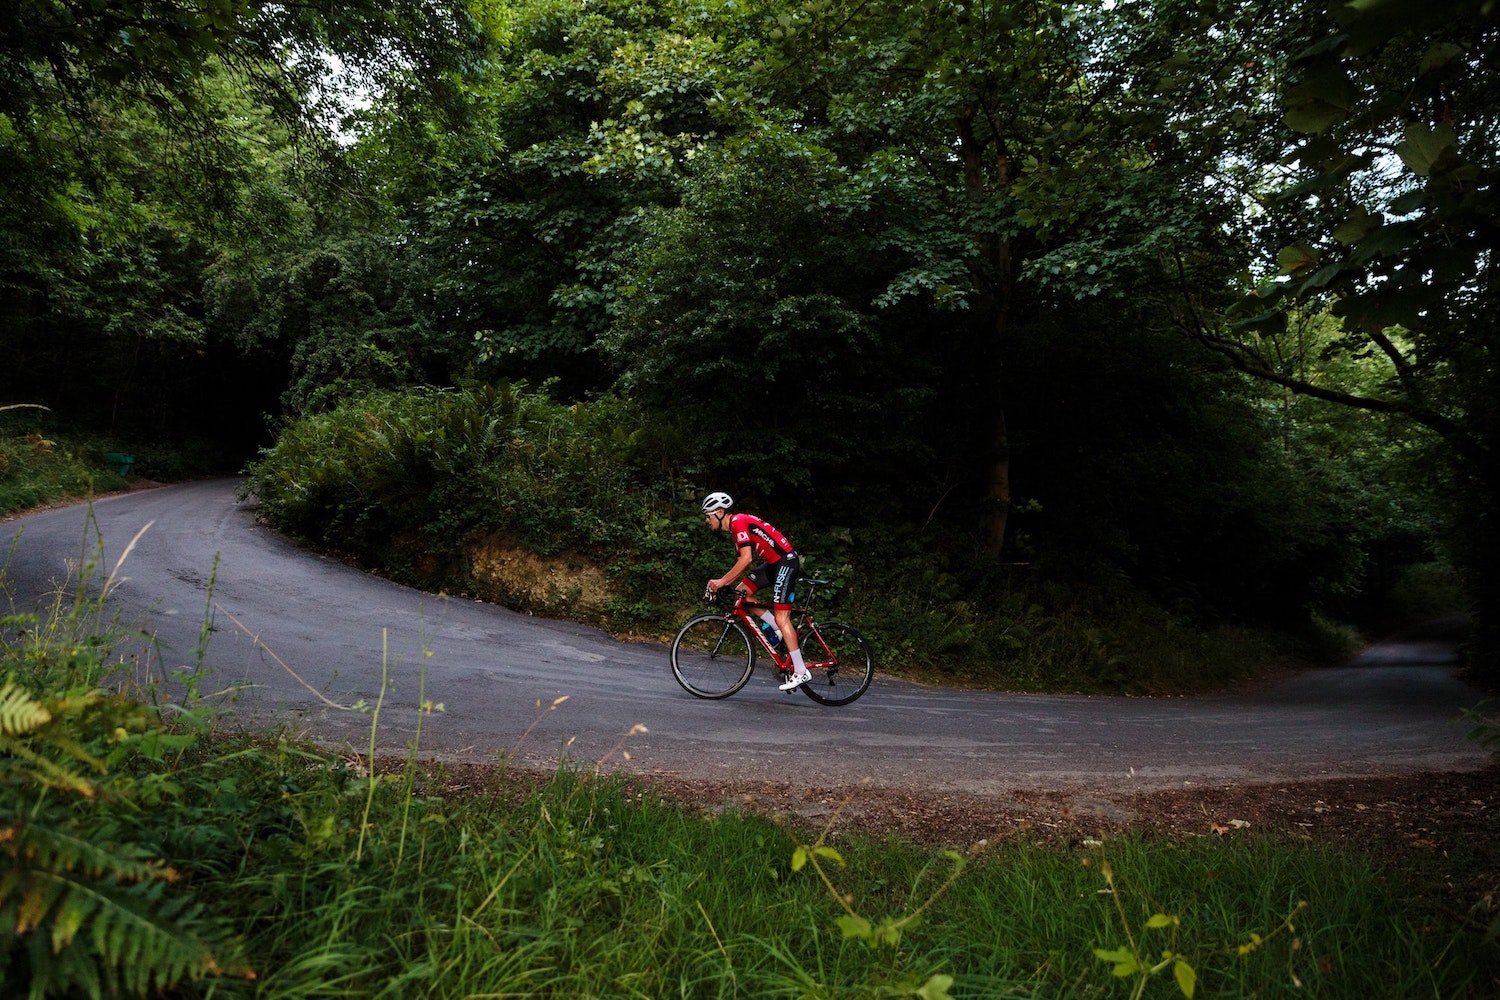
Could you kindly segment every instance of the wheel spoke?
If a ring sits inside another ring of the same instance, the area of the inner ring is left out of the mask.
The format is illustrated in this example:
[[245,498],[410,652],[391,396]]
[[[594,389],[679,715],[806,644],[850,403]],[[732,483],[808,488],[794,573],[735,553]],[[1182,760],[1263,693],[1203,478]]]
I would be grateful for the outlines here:
[[753,670],[754,652],[748,638],[738,623],[721,615],[705,614],[690,620],[679,632],[671,647],[671,659],[674,675],[683,688],[698,697],[714,699],[726,697],[741,689]]
[[813,700],[830,705],[846,704],[860,697],[867,689],[873,676],[873,659],[868,643],[858,631],[843,623],[829,623],[815,626],[810,625],[799,635],[806,665],[814,677],[800,688]]

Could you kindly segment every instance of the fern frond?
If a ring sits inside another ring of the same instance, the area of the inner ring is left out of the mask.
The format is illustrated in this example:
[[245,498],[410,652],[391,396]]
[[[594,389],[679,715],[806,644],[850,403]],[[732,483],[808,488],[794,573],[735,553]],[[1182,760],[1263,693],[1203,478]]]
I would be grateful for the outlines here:
[[96,786],[69,764],[68,758],[102,775],[107,770],[103,762],[81,742],[80,736],[93,739],[141,724],[141,708],[96,690],[79,691],[62,697],[40,699],[10,680],[0,690],[0,781],[17,772],[24,781],[93,797]]
[[[32,683],[31,663],[0,663],[0,946],[0,996],[13,996],[11,973],[17,971],[30,983],[30,996],[156,996],[184,982],[227,973],[253,978],[239,942],[148,847],[128,842],[143,802],[135,796],[141,775],[155,775],[164,749],[183,738],[161,729],[156,711],[143,703],[78,683],[78,672],[36,670],[34,680],[55,685],[55,690],[39,694]],[[106,760],[123,771],[112,777]]]
[[104,846],[87,836],[55,825],[18,824],[10,829],[13,835],[0,841],[0,856],[8,855],[24,867],[58,872],[75,871],[91,877],[111,876],[130,881],[143,881],[153,879],[175,880],[177,874],[172,869],[153,863],[141,848],[132,845]]
[[86,777],[38,753],[25,743],[12,737],[0,735],[0,752],[8,754],[10,759],[0,758],[0,776],[6,776],[6,772],[18,773],[24,782],[28,779],[38,785],[76,792],[90,798],[95,794],[94,784]]
[[[28,941],[34,973],[65,991],[73,987],[97,994],[98,983],[124,988],[104,991],[143,995],[165,989],[180,981],[228,972],[252,977],[235,941],[204,916],[203,907],[184,894],[167,894],[168,885],[178,877],[172,869],[142,859],[140,850],[127,846],[107,851],[78,837],[47,830],[41,836],[17,837],[5,845],[17,863],[0,878],[0,945],[13,936]],[[33,851],[13,850],[22,839],[32,842]],[[45,950],[38,947],[38,938],[46,941]],[[221,952],[233,957],[221,961]]]
[[[137,859],[111,856],[106,852],[75,837],[70,838],[48,829],[42,837],[24,835],[17,839],[22,850],[10,852],[16,863],[5,876],[6,907],[16,934],[23,935],[49,925],[54,951],[69,942],[93,911],[94,903],[88,891],[89,885],[114,876],[108,873],[118,869],[126,879],[152,878],[155,873],[152,866]],[[26,842],[43,849],[25,850]]]
[[30,692],[8,680],[0,689],[0,735],[13,736],[20,735],[33,731],[51,721],[52,715],[41,702],[32,696]]
[[91,723],[55,712],[55,721],[39,732],[38,736],[45,734],[47,745],[60,751],[76,761],[86,765],[96,772],[104,773],[107,769],[101,760],[82,746],[71,730],[71,725]]

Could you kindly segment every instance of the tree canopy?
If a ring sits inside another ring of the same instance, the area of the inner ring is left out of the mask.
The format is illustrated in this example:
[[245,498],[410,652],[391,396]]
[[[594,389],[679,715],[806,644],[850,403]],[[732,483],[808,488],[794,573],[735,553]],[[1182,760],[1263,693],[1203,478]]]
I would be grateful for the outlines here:
[[978,580],[1021,563],[1059,581],[1124,577],[1165,601],[1245,619],[1354,614],[1395,567],[1468,552],[1475,607],[1495,608],[1494,316],[1495,18],[1488,0],[1464,0],[1449,11],[1407,0],[1352,5],[1201,0],[1108,4],[1070,0],[759,0],[735,5],[683,0],[404,0],[380,4],[23,0],[0,13],[0,313],[7,355],[28,373],[35,401],[91,419],[167,432],[201,425],[207,409],[264,444],[264,429],[373,391],[528,380],[565,402],[618,394],[646,415],[676,477],[720,484],[833,528],[872,519],[950,572]]

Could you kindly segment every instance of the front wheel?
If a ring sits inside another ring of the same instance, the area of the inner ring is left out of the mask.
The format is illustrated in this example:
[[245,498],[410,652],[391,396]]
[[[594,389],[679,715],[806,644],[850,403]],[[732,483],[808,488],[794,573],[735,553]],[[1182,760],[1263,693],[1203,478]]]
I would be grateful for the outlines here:
[[812,674],[812,679],[800,685],[800,689],[815,701],[825,705],[845,705],[855,700],[867,691],[873,677],[873,656],[867,640],[852,626],[836,622],[809,626],[799,633],[799,642],[805,663]]
[[674,677],[686,691],[700,698],[717,699],[728,697],[741,689],[749,679],[753,669],[755,653],[751,639],[737,621],[722,614],[706,613],[690,619],[679,631],[671,646],[670,656]]

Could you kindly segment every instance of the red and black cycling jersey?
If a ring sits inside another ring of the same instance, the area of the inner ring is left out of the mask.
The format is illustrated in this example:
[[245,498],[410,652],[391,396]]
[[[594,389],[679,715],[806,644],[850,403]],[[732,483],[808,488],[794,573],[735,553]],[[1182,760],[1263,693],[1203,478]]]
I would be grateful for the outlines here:
[[753,547],[759,557],[767,563],[774,563],[795,552],[787,537],[767,521],[750,514],[738,513],[730,517],[730,530],[737,548],[748,546]]

